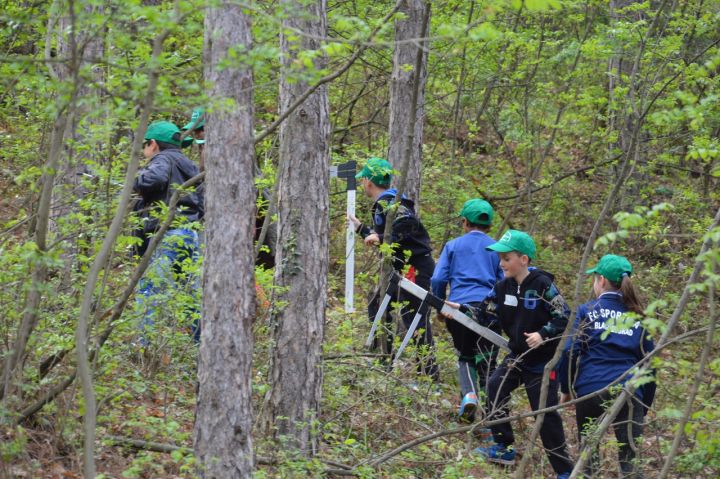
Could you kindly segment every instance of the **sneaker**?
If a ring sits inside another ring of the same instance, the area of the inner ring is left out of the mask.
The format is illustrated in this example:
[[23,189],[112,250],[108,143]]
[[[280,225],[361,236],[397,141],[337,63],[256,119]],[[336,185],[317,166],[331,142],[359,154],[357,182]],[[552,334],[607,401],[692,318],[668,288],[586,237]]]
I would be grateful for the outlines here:
[[475,420],[475,413],[477,409],[478,403],[477,397],[475,393],[467,393],[462,400],[459,407],[458,412],[459,421],[471,423]]
[[475,428],[472,432],[474,438],[478,441],[483,444],[493,444],[493,438],[491,430],[488,428]]
[[566,473],[561,473],[557,475],[557,479],[569,479],[571,476],[571,472],[564,472]]
[[507,465],[515,465],[515,460],[516,452],[512,445],[506,445],[495,443],[487,447],[477,447],[473,452],[482,456],[488,460],[486,461]]

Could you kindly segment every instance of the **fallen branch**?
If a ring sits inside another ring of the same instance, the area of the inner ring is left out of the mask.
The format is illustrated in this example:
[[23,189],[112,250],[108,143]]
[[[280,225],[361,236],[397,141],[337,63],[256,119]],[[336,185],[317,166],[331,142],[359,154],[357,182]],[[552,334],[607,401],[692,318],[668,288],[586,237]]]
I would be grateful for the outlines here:
[[[192,454],[193,450],[191,447],[181,446],[170,444],[131,438],[113,435],[108,435],[104,438],[112,445],[126,447],[138,450],[165,453],[172,453],[178,451],[187,454]],[[327,469],[326,473],[350,475],[357,475],[352,471],[352,467],[335,461],[318,458],[319,461],[323,463],[339,469]],[[265,456],[258,456],[255,463],[271,466],[281,464],[281,462],[278,458]]]

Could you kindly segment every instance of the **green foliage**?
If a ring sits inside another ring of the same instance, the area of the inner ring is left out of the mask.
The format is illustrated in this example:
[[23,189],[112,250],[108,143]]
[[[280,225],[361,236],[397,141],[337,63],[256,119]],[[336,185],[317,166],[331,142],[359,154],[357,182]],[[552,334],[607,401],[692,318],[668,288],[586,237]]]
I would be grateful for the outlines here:
[[[463,233],[455,216],[466,199],[486,197],[498,212],[490,234],[496,238],[508,227],[530,230],[540,249],[538,266],[553,272],[562,291],[573,291],[581,253],[606,198],[618,177],[632,127],[639,122],[637,160],[610,213],[614,223],[604,219],[594,250],[626,254],[635,265],[637,282],[649,304],[642,324],[653,337],[663,334],[705,237],[717,244],[702,257],[702,273],[680,322],[682,332],[703,328],[709,316],[707,293],[720,282],[716,267],[720,229],[706,233],[718,203],[720,100],[717,4],[697,1],[669,5],[661,15],[653,2],[635,2],[623,11],[610,13],[606,4],[570,0],[432,2],[427,83],[425,90],[421,215],[433,241],[435,257],[445,242]],[[67,2],[7,2],[0,16],[0,192],[0,300],[3,361],[25,313],[38,313],[17,383],[23,395],[5,400],[1,416],[10,418],[65,379],[74,368],[74,336],[82,289],[116,208],[150,71],[158,68],[159,78],[152,119],[169,119],[184,125],[192,109],[203,104],[212,112],[237,108],[229,99],[206,97],[202,76],[204,2],[193,0],[132,2],[74,2],[74,29],[70,28]],[[410,346],[401,370],[388,374],[385,359],[360,354],[369,325],[363,307],[375,288],[380,260],[393,254],[390,244],[369,250],[356,245],[356,314],[344,314],[339,307],[343,289],[345,206],[340,184],[331,184],[330,279],[323,368],[325,385],[320,423],[313,426],[321,441],[319,460],[280,455],[275,466],[258,466],[256,477],[320,477],[327,466],[320,459],[356,466],[358,477],[483,477],[503,475],[470,455],[475,439],[447,436],[409,450],[376,469],[366,465],[374,457],[420,435],[455,426],[456,388],[454,352],[442,322],[434,324],[442,382],[439,393],[415,377],[413,358],[428,353]],[[186,331],[198,316],[199,291],[188,283],[158,299],[158,317],[146,350],[138,348],[141,307],[133,296],[93,363],[100,408],[99,435],[121,435],[191,447],[197,350]],[[252,19],[253,44],[235,46],[221,67],[247,66],[253,69],[256,131],[261,131],[277,118],[279,76],[310,84],[344,64],[388,12],[387,3],[360,1],[329,4],[329,37],[312,50],[296,47],[296,58],[285,71],[280,60],[279,33],[298,46],[303,35],[282,28],[282,19],[306,13],[286,10],[281,3],[244,4]],[[333,134],[331,141],[333,164],[387,153],[387,112],[392,68],[394,23],[408,18],[400,12],[380,29],[373,46],[342,76],[328,86]],[[3,461],[29,467],[37,457],[76,456],[82,441],[77,418],[83,407],[74,390],[46,405],[26,428],[2,426],[0,452]],[[720,417],[714,399],[719,362],[715,360],[700,390],[675,471],[681,477],[717,475],[720,465],[716,436]],[[646,437],[667,437],[684,406],[700,347],[698,335],[668,348],[654,361],[661,387]],[[132,257],[138,219],[130,216],[95,290],[90,338],[93,349],[108,326],[109,311],[127,285],[138,259]],[[267,317],[284,304],[274,300],[273,269],[255,269],[259,292],[252,385],[257,412],[270,385],[267,363],[272,343]],[[107,477],[191,477],[195,458],[182,451],[169,454],[126,451],[104,470]],[[255,147],[259,166],[257,211],[266,213],[277,170],[277,136],[271,135]],[[40,251],[35,232],[43,174],[56,173],[47,250]],[[53,124],[71,101],[77,91],[76,113],[63,142],[60,168],[55,172],[46,166]],[[82,64],[75,79],[67,75],[69,32],[95,56]],[[160,59],[151,62],[152,40],[165,29],[169,30]],[[38,311],[26,310],[25,297],[33,290],[43,293]],[[257,432],[258,455],[274,454],[277,448]],[[203,264],[187,262],[178,279],[199,275]],[[33,284],[33,270],[47,268],[47,280]],[[629,315],[612,326],[623,330],[636,320]],[[48,443],[57,449],[44,456],[35,445]],[[368,209],[370,199],[359,198],[358,213]],[[302,258],[289,256],[292,268],[302,268]],[[114,455],[118,447],[105,443],[103,454]],[[528,408],[524,400],[515,398],[513,408]],[[291,251],[297,238],[281,238]],[[661,29],[648,30],[657,16]],[[317,67],[326,54],[328,67]]]

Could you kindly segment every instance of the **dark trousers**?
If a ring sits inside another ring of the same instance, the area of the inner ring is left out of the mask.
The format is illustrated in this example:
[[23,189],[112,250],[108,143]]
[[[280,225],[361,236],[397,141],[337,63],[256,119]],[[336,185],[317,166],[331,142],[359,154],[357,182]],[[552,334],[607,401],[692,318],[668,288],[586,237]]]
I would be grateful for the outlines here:
[[[613,427],[619,450],[618,454],[622,478],[640,479],[642,475],[634,461],[636,455],[634,450],[637,446],[639,437],[643,434],[644,408],[639,399],[633,397],[630,401],[626,402],[613,423]],[[593,433],[592,424],[605,413],[608,402],[612,402],[614,398],[606,392],[576,404],[576,418],[580,439]],[[588,462],[585,468],[585,474],[589,477],[594,477],[598,471],[599,457],[596,449],[592,455],[592,460]]]
[[[513,359],[506,358],[491,375],[488,385],[488,419],[493,420],[508,417],[510,412],[508,405],[512,392],[520,386],[524,385],[528,400],[533,411],[538,410],[542,380],[542,373],[534,373],[511,365]],[[545,413],[540,433],[543,445],[553,468],[557,474],[571,471],[574,466],[567,453],[562,421],[557,411]],[[514,443],[514,435],[510,422],[491,426],[494,442],[509,445]],[[551,407],[557,405],[559,384],[556,378],[550,379],[546,407]]]
[[[452,319],[445,319],[447,328],[452,337],[455,349],[459,352],[458,365],[459,382],[461,390],[461,398],[471,392],[477,394],[476,383],[480,391],[486,391],[486,385],[489,378],[496,366],[497,362],[498,348],[489,341]],[[472,306],[477,306],[481,303],[468,303]],[[496,328],[492,328],[497,332],[499,332]]]
[[[434,344],[430,319],[430,308],[428,307],[420,319],[412,341],[421,353],[418,357],[418,372],[432,377],[435,381],[439,380],[439,372],[434,353]],[[405,329],[409,328],[422,302],[421,300],[399,288],[395,291],[391,291],[394,301],[408,304],[400,309],[400,313]],[[415,283],[426,290],[430,290],[430,279],[434,271],[435,262],[429,254],[419,258],[413,258],[412,264],[416,272]],[[370,321],[374,319],[385,291],[375,293],[368,305],[368,310]],[[384,319],[386,326],[392,325],[393,320],[390,306]],[[392,344],[392,334],[388,332],[387,337],[389,344]]]

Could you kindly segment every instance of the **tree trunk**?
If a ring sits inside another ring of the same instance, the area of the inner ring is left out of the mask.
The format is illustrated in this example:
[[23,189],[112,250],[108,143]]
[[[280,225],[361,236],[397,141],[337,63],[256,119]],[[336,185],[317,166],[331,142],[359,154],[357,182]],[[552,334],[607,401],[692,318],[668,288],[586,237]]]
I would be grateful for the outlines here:
[[[423,19],[427,18],[429,24],[430,16],[425,14],[425,9],[431,7],[422,0],[406,0],[400,9],[407,17],[395,23],[395,47],[390,91],[389,140],[388,160],[397,170],[401,163],[405,148],[405,141],[411,126],[408,113],[413,96],[415,75],[414,66],[421,43],[419,39],[423,30]],[[414,136],[404,193],[415,201],[419,211],[421,180],[421,167],[424,114],[424,97],[427,73],[427,52],[422,58],[422,66],[418,77],[419,85],[417,100],[417,113],[414,125]]]
[[[74,117],[68,123],[65,137],[72,140],[64,149],[58,172],[52,200],[50,229],[60,237],[63,233],[60,222],[67,219],[76,206],[75,199],[84,197],[89,193],[82,183],[84,174],[97,174],[89,167],[90,163],[103,164],[111,156],[105,148],[111,143],[108,138],[102,137],[94,131],[103,131],[100,127],[106,119],[107,111],[103,95],[97,85],[103,85],[105,76],[101,63],[106,51],[105,40],[106,27],[95,29],[88,26],[78,32],[79,64],[77,68],[82,69],[90,65],[91,81],[83,80],[78,86],[78,103]],[[56,39],[59,58],[70,58],[73,54],[67,35],[74,19],[87,26],[92,24],[93,17],[105,14],[105,8],[102,4],[96,7],[86,5],[77,9],[78,19],[68,14],[58,19],[57,37]],[[73,273],[78,267],[76,259],[81,248],[80,240],[66,242],[62,256],[64,264],[59,289],[69,289],[73,287]],[[60,80],[72,81],[72,73],[67,64],[60,63],[54,68]],[[99,212],[94,215],[97,222],[108,222],[109,218]],[[90,145],[98,145],[94,149],[76,148],[75,145]],[[73,227],[78,228],[76,220],[72,220]]]
[[[278,176],[278,235],[275,280],[279,292],[275,297],[276,307],[272,317],[274,344],[271,362],[271,389],[266,399],[267,413],[266,422],[275,426],[275,435],[289,437],[289,447],[306,455],[315,454],[317,442],[311,433],[312,423],[318,416],[322,385],[321,347],[324,333],[328,263],[328,245],[329,211],[328,180],[330,127],[327,88],[323,85],[310,95],[286,120],[280,128],[280,164]],[[280,88],[281,115],[309,87],[305,81],[292,81],[296,74],[297,57],[300,52],[320,49],[320,39],[326,35],[326,0],[308,3],[284,2],[284,10],[290,14],[283,22],[284,30],[281,39],[283,70]],[[327,60],[323,54],[315,58],[315,68],[322,68]],[[297,30],[307,35],[296,35]]]
[[[635,43],[616,47],[614,55],[608,60],[608,76],[609,126],[608,130],[617,134],[617,139],[609,144],[609,156],[614,155],[617,150],[628,156],[632,138],[632,134],[634,127],[634,110],[640,107],[636,98],[637,88],[631,81],[634,77],[635,51],[638,47]],[[614,29],[621,22],[631,23],[630,22],[643,20],[643,15],[638,12],[627,13],[626,9],[637,2],[637,0],[610,0],[610,28]],[[627,186],[627,195],[619,199],[619,209],[632,208],[630,198],[637,198],[639,183],[630,181]],[[632,175],[638,180],[638,170],[634,168]],[[615,172],[617,178],[622,173],[616,167]],[[621,89],[621,97],[618,98],[617,89]],[[628,87],[635,90],[629,92]]]
[[255,212],[252,73],[248,68],[236,65],[217,67],[226,59],[231,48],[251,48],[251,22],[239,5],[224,3],[221,7],[208,9],[205,20],[205,78],[211,86],[209,93],[211,99],[230,98],[236,103],[231,107],[208,112],[206,131],[206,254],[204,262],[202,335],[198,371],[199,388],[194,435],[194,443],[200,476],[206,478],[249,478],[253,470],[251,381],[253,340],[251,327],[255,312],[254,267],[253,243]]

